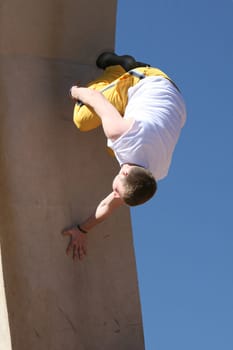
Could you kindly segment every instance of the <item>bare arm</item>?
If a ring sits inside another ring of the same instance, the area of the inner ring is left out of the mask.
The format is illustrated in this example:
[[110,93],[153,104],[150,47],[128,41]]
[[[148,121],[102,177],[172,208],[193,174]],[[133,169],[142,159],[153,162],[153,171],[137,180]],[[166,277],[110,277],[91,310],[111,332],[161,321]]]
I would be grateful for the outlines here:
[[88,88],[80,88],[74,85],[71,89],[71,94],[74,99],[81,100],[84,104],[88,105],[93,108],[97,115],[101,118],[104,131],[106,137],[112,140],[116,140],[118,138],[128,130],[133,123],[134,119],[124,119],[113,105],[99,92],[95,90]]
[[[114,193],[112,192],[103,200],[99,204],[95,210],[92,215],[90,215],[87,219],[80,223],[81,229],[88,232],[99,223],[105,220],[111,215],[113,211],[124,204],[123,199],[114,197]],[[70,241],[67,247],[66,252],[68,255],[72,250],[74,261],[77,257],[80,261],[87,253],[87,235],[83,233],[76,227],[69,228],[71,229],[63,231],[63,235],[70,237]]]

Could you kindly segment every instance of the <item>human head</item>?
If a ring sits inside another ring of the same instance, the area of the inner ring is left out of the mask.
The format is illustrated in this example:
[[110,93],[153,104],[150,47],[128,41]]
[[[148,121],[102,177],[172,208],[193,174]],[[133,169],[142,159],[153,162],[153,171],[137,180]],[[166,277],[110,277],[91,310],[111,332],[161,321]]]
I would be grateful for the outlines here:
[[117,196],[121,197],[124,202],[130,206],[136,206],[144,203],[150,199],[155,193],[157,189],[157,184],[155,179],[150,171],[140,166],[134,165],[124,164],[121,169],[119,173],[115,178],[113,182],[113,190]]

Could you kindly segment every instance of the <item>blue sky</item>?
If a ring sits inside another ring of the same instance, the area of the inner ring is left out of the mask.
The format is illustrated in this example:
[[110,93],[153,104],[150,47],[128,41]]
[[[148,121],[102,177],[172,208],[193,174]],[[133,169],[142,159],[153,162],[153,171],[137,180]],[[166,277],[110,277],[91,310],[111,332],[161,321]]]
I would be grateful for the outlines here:
[[176,149],[168,177],[160,182],[157,196],[152,201],[131,211],[132,215],[136,256],[142,308],[146,350],[233,350],[233,193],[233,12],[233,0],[193,0],[118,0],[118,11],[116,37],[116,51],[121,54],[127,53],[136,56],[137,60],[146,61],[163,70],[172,77],[182,91],[187,105],[188,119]]

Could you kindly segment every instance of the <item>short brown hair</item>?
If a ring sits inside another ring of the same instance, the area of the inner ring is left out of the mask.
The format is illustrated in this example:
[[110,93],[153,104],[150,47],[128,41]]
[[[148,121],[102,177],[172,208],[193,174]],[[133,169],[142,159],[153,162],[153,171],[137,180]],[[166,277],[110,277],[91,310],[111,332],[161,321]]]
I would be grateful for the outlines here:
[[123,198],[124,202],[130,206],[134,206],[145,203],[147,201],[154,195],[157,189],[157,185],[156,181],[154,177],[150,171],[142,167],[138,166],[133,166],[129,173],[125,178],[123,183],[125,191],[124,190]]

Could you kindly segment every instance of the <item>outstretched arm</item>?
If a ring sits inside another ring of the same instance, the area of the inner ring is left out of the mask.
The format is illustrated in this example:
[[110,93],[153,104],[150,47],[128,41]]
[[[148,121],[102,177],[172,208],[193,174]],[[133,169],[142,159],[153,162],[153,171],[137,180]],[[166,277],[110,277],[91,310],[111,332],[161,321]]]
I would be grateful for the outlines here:
[[124,119],[113,105],[98,91],[94,90],[90,88],[84,88],[73,86],[70,91],[73,98],[81,101],[85,104],[93,108],[97,115],[101,118],[102,122],[103,129],[106,137],[114,141],[127,131],[132,125],[134,120],[133,118],[129,119]]
[[[99,223],[103,221],[111,215],[113,211],[124,204],[123,199],[114,197],[114,192],[112,192],[103,200],[99,204],[91,216],[90,215],[87,219],[80,223],[80,227],[82,231],[88,232]],[[65,253],[69,254],[71,251],[73,254],[73,259],[75,260],[78,258],[80,261],[87,253],[87,235],[79,230],[77,226],[69,229],[64,230],[63,233],[64,236],[69,236],[70,240]]]

